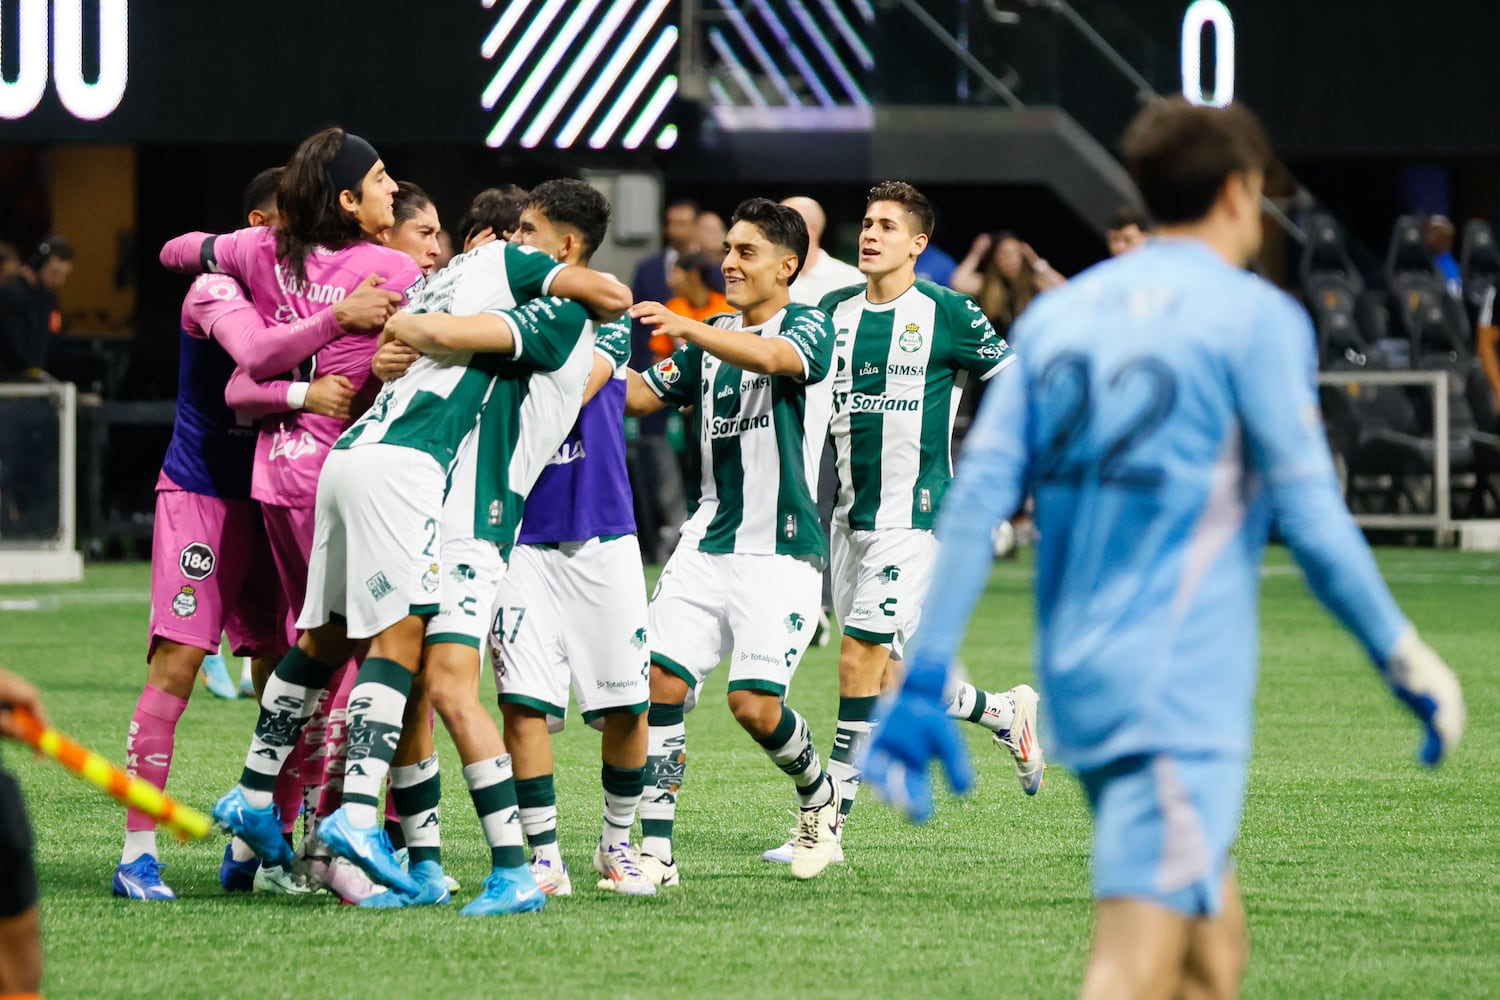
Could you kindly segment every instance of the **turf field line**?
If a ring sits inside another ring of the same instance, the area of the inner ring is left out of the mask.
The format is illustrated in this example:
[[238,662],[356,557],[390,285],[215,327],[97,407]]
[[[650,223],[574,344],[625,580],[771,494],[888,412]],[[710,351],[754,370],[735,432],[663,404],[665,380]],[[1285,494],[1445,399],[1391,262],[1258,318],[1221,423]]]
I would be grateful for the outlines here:
[[67,590],[32,596],[11,593],[0,598],[0,610],[27,611],[38,611],[57,610],[59,602],[74,604],[109,604],[148,603],[150,598],[150,589],[131,589],[127,590]]

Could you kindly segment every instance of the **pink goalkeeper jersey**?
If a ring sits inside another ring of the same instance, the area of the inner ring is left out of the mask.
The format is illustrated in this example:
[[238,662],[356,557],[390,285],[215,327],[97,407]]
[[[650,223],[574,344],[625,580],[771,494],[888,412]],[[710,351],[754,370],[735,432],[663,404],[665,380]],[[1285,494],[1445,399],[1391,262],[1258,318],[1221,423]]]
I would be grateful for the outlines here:
[[[255,226],[214,238],[211,263],[203,251],[210,234],[192,233],[174,239],[163,248],[161,261],[172,270],[196,272],[208,265],[241,281],[249,290],[257,310],[268,324],[288,323],[314,315],[343,299],[372,273],[384,278],[383,287],[403,293],[403,305],[423,282],[422,270],[407,254],[373,243],[362,243],[338,250],[315,249],[306,260],[306,282],[298,284],[288,267],[276,260],[276,229]],[[290,507],[311,507],[315,501],[318,475],[332,445],[349,424],[344,421],[299,410],[265,417],[257,443],[251,495],[261,502]],[[346,334],[321,347],[297,375],[309,381],[326,374],[345,375],[356,389],[356,414],[369,403],[380,386],[371,376],[370,364],[378,342],[373,334]]]

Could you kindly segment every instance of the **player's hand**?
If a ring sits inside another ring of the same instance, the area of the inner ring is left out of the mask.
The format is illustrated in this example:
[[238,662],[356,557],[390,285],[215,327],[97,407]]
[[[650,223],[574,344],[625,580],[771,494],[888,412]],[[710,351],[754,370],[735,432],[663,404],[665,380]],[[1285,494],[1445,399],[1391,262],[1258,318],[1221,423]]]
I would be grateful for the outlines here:
[[303,406],[305,411],[342,420],[349,420],[352,415],[351,405],[355,395],[355,390],[349,379],[344,376],[335,374],[322,376],[310,384]]
[[1435,768],[1459,743],[1468,718],[1459,679],[1438,655],[1417,636],[1415,629],[1409,627],[1399,640],[1384,668],[1384,674],[1397,698],[1411,710],[1425,726],[1426,734],[1418,753],[1419,762]]
[[499,237],[491,227],[486,227],[473,233],[467,237],[463,245],[463,252],[468,252],[477,248],[497,241]]
[[31,683],[7,671],[0,668],[0,736],[16,739],[20,739],[20,731],[15,725],[10,707],[25,707],[40,720],[44,726],[50,724],[40,693]]
[[371,365],[372,373],[383,382],[389,382],[402,376],[421,355],[420,353],[402,341],[392,340],[382,344],[373,357]]
[[384,326],[386,321],[401,305],[402,297],[400,293],[380,288],[385,280],[379,275],[371,274],[347,296],[333,306],[335,319],[341,328],[350,332],[379,332]]
[[905,813],[913,821],[922,822],[930,817],[934,805],[929,769],[934,760],[940,763],[951,789],[959,795],[968,792],[975,782],[972,764],[955,722],[948,717],[942,695],[946,667],[913,661],[904,684],[893,697],[886,698],[878,715],[880,721],[860,766],[862,784],[868,785],[876,796]]
[[665,336],[684,340],[688,331],[695,322],[672,311],[659,302],[644,301],[633,304],[628,314],[652,329],[653,336]]

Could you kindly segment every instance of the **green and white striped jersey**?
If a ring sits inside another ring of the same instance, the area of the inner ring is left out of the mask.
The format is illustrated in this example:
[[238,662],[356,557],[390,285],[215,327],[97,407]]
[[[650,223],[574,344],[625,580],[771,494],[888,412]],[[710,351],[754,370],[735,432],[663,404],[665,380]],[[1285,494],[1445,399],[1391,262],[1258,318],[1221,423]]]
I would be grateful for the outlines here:
[[517,354],[500,365],[472,436],[451,471],[442,527],[445,539],[461,532],[495,543],[508,556],[520,526],[525,498],[579,417],[595,350],[596,325],[583,306],[570,300],[546,296],[504,313],[517,335]]
[[[472,430],[490,392],[493,377],[509,359],[500,353],[463,353],[423,356],[401,377],[385,384],[368,411],[341,436],[334,448],[345,449],[375,443],[412,447],[428,454],[449,470],[466,435]],[[443,270],[434,275],[407,307],[413,313],[445,312],[456,315],[502,312],[546,294],[556,273],[565,266],[544,253],[523,245],[495,242],[456,257]]]
[[953,428],[966,372],[987,380],[1012,363],[1016,357],[970,296],[920,279],[891,303],[871,304],[859,286],[830,293],[820,305],[832,318],[835,331],[834,411],[831,424],[840,485],[833,523],[858,531],[891,528],[931,529],[953,473],[951,446]]
[[694,407],[703,469],[700,505],[682,530],[682,543],[710,553],[780,554],[828,559],[828,549],[816,506],[817,477],[832,404],[830,372],[833,353],[833,329],[826,313],[812,307],[791,303],[761,326],[744,328],[741,313],[723,314],[708,321],[716,327],[788,339],[803,360],[803,377],[757,375],[729,365],[696,346],[686,345],[645,372],[645,383],[672,407]]

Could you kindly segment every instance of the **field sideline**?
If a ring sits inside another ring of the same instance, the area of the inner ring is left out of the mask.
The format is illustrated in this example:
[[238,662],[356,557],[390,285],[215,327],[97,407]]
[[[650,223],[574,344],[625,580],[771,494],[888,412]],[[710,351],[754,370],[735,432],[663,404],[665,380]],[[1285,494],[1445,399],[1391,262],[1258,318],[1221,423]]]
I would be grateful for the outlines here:
[[[594,890],[589,867],[601,809],[597,735],[574,720],[556,743],[561,846],[574,874],[574,894],[531,916],[473,919],[445,910],[361,912],[318,898],[225,897],[216,881],[222,838],[182,847],[163,837],[166,879],[183,898],[174,904],[127,903],[108,894],[123,831],[123,810],[61,769],[7,746],[4,760],[24,785],[37,834],[50,997],[471,996],[529,991],[548,996],[901,996],[1065,997],[1078,989],[1088,942],[1088,816],[1076,781],[1055,767],[1035,800],[1021,794],[1010,761],[977,727],[965,726],[981,777],[975,795],[942,801],[930,826],[911,829],[862,796],[844,841],[849,862],[804,885],[757,855],[784,839],[794,803],[788,783],[734,724],[724,704],[722,670],[687,723],[689,764],[677,819],[683,886],[653,899],[621,899]],[[1272,552],[1263,584],[1262,680],[1249,796],[1237,857],[1253,938],[1246,997],[1479,997],[1500,990],[1500,733],[1500,557],[1425,550],[1382,550],[1378,557],[1402,606],[1464,680],[1472,726],[1455,762],[1433,775],[1412,764],[1418,731],[1372,675],[1360,650],[1312,600],[1285,552]],[[84,585],[0,587],[0,602],[41,598],[36,611],[0,610],[0,662],[41,686],[57,726],[118,762],[143,675],[149,572],[144,564],[92,565]],[[200,686],[180,724],[170,793],[203,810],[237,777],[255,714],[251,701],[217,702]],[[994,691],[1030,678],[1030,569],[1026,559],[997,566],[963,655],[974,680]],[[471,898],[489,864],[451,744],[439,730],[445,780],[445,864]],[[810,650],[790,694],[827,754],[836,708],[836,647]]]

